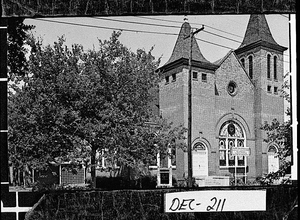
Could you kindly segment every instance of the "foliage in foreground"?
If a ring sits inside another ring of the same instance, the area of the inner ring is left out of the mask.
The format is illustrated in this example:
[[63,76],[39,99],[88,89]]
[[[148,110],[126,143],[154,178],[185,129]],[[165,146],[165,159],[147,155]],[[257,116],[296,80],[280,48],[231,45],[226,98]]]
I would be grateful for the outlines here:
[[[186,191],[187,189],[178,188],[150,190],[123,190],[103,191],[96,190],[84,191],[47,193],[36,205],[33,210],[29,211],[26,215],[26,220],[45,219],[55,219],[59,220],[76,219],[125,219],[129,220],[134,219],[172,219],[176,220],[197,219],[204,219],[211,220],[216,219],[239,220],[251,220],[256,219],[260,220],[267,219],[297,219],[297,204],[298,198],[297,193],[298,187],[294,186],[283,186],[261,187],[250,186],[241,188],[244,190],[266,190],[266,211],[250,211],[244,212],[240,211],[222,212],[164,213],[164,194],[173,192]],[[202,188],[195,189],[188,189],[198,191],[211,189],[216,191],[216,188]],[[219,187],[218,190],[227,189],[231,189]]]
[[[80,165],[91,166],[92,174],[92,181],[95,185],[95,169],[103,156],[112,170],[118,172],[125,172],[129,169],[137,170],[137,176],[144,172],[141,168],[151,164],[158,151],[167,153],[167,148],[185,147],[181,141],[184,137],[185,130],[182,126],[176,127],[159,117],[155,117],[149,105],[153,100],[157,90],[157,83],[159,79],[159,73],[155,71],[160,63],[151,54],[152,48],[149,52],[139,49],[135,52],[131,51],[119,41],[120,32],[114,32],[109,40],[99,40],[98,49],[85,52],[82,46],[76,44],[69,48],[65,45],[65,38],[60,38],[52,45],[43,46],[41,41],[32,37],[27,41],[31,49],[28,64],[28,70],[22,79],[22,85],[11,87],[8,99],[9,125],[9,159],[13,166],[19,168],[29,167],[39,170],[46,169],[50,162],[60,163],[69,162],[74,165]],[[153,122],[150,126],[148,122]]]
[[[292,141],[291,110],[288,106],[286,113],[288,120],[284,122],[280,122],[276,119],[269,123],[265,122],[261,128],[266,132],[267,136],[264,140],[267,143],[272,144],[276,146],[278,150],[277,155],[279,159],[280,163],[279,170],[275,172],[268,173],[261,177],[259,181],[262,185],[269,185],[279,181],[282,184],[290,184],[291,180],[285,176],[290,172],[292,164],[292,160],[291,162],[293,152]],[[282,86],[281,92],[281,96],[289,103],[291,102],[289,93],[290,87],[288,80],[286,80]],[[288,73],[285,78],[289,76]]]

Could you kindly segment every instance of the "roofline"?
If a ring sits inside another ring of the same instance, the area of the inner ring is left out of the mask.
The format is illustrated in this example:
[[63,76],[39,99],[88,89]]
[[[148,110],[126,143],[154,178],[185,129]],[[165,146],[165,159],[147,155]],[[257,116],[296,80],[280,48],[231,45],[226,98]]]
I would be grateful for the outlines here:
[[221,65],[227,58],[233,51],[234,53],[234,50],[230,50],[224,57],[213,63],[219,66],[221,66]]
[[[174,61],[170,63],[166,64],[158,69],[159,70],[163,71],[163,72],[171,70],[179,66],[184,65],[189,65],[189,59],[185,58],[181,58],[179,59]],[[220,66],[212,63],[210,63],[200,61],[192,60],[192,67],[197,67],[209,70],[215,70]]]
[[259,46],[261,46],[276,50],[282,52],[288,49],[289,48],[278,45],[274,44],[261,40],[254,42],[250,44],[246,45],[235,50],[235,53],[238,54],[239,54],[248,50],[255,48]]
[[219,63],[218,61],[218,65],[221,66],[225,60],[229,57],[229,55],[233,54],[236,59],[238,62],[240,66],[243,70],[243,71],[253,86],[255,86],[253,81],[252,81],[247,73],[246,69],[245,69],[241,63],[241,62],[237,56],[236,52],[234,50],[230,50],[220,61]]

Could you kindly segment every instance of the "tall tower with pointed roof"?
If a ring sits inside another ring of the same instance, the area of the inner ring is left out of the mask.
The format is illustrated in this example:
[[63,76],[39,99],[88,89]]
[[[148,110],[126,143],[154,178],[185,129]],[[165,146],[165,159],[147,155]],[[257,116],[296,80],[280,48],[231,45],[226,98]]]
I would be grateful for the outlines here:
[[256,142],[255,146],[256,162],[256,166],[261,172],[257,173],[260,175],[265,171],[264,169],[267,165],[264,159],[269,147],[263,140],[266,137],[264,131],[262,131],[261,127],[264,122],[269,122],[275,118],[281,122],[284,120],[284,99],[278,95],[283,83],[283,53],[287,48],[277,44],[272,35],[268,24],[264,14],[252,14],[250,17],[243,41],[240,46],[235,52],[245,68],[255,87],[254,98],[255,134],[255,138]]

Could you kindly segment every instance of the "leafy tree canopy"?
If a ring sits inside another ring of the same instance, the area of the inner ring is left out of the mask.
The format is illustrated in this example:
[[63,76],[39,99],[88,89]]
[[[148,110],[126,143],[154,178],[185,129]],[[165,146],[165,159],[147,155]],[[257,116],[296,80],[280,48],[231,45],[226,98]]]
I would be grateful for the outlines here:
[[25,75],[28,67],[27,66],[25,55],[27,51],[25,47],[23,46],[25,45],[28,38],[28,32],[34,28],[35,27],[31,25],[27,25],[23,24],[24,18],[9,18],[8,21],[8,39],[7,37],[8,46],[7,51],[8,49],[8,75],[10,79],[10,80],[14,80],[15,78],[16,77]]
[[[98,49],[84,51],[82,46],[75,44],[69,49],[65,44],[65,40],[62,36],[53,46],[43,46],[41,41],[32,37],[28,42],[31,48],[28,64],[28,73],[24,78],[24,84],[21,88],[17,87],[9,96],[9,143],[10,161],[17,166],[22,167],[25,163],[33,168],[41,169],[47,167],[48,163],[54,161],[58,162],[69,161],[75,164],[82,163],[91,163],[94,169],[96,162],[96,152],[105,152],[105,157],[109,160],[118,162],[121,166],[134,168],[142,164],[148,165],[159,150],[166,153],[167,147],[184,147],[180,140],[184,139],[185,128],[175,127],[161,118],[155,118],[149,107],[154,95],[150,91],[157,87],[159,73],[155,71],[160,63],[151,54],[152,48],[149,52],[139,49],[135,52],[131,51],[119,41],[120,32],[114,32],[109,40],[99,40]],[[146,126],[149,121],[154,122],[155,126]]]

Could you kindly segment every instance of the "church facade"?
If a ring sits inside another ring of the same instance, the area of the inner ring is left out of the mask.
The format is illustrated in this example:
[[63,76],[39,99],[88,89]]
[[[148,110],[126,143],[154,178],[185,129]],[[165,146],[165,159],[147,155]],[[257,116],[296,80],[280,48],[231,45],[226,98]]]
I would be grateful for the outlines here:
[[[265,143],[266,134],[260,127],[266,122],[271,122],[274,118],[283,123],[284,117],[284,100],[280,95],[280,89],[283,82],[283,53],[287,48],[277,44],[273,38],[264,14],[253,15],[250,17],[243,41],[236,50],[229,51],[225,57],[213,63],[206,60],[199,47],[194,37],[192,41],[192,69],[191,78],[192,82],[191,105],[192,118],[191,123],[192,173],[198,185],[204,185],[213,179],[219,179],[218,183],[226,185],[228,181],[237,180],[245,182],[253,180],[265,173],[276,171],[279,167],[279,159],[275,156],[279,146],[272,143]],[[176,125],[183,125],[188,128],[188,86],[190,43],[189,35],[192,29],[188,22],[184,22],[182,26],[170,58],[160,69],[161,79],[159,86],[159,109],[163,117],[168,119]],[[176,149],[176,163],[173,164],[172,175],[179,181],[187,178],[188,170],[188,153],[180,149]]]

